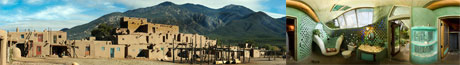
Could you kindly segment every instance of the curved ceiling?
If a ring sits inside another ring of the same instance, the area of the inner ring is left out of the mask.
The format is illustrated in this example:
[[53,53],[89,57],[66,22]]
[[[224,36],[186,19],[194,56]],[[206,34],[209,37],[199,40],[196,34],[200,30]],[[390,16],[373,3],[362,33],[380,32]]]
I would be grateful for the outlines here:
[[306,13],[308,14],[306,15],[308,15],[314,20],[316,21],[314,22],[320,22],[317,15],[308,5],[298,1],[290,0],[286,0],[286,5],[289,7],[293,7],[298,9]]
[[460,6],[460,0],[442,0],[434,2],[430,4],[425,8],[427,8],[433,10],[441,7],[448,6]]
[[423,6],[428,3],[432,1],[433,0],[415,0],[417,1],[409,0],[298,0],[305,3],[309,5],[314,10],[318,17],[321,22],[326,22],[331,20],[338,16],[347,11],[348,10],[343,11],[331,11],[332,8],[335,4],[348,6],[352,7],[349,10],[354,8],[367,7],[372,7],[388,5],[392,5],[407,6]]

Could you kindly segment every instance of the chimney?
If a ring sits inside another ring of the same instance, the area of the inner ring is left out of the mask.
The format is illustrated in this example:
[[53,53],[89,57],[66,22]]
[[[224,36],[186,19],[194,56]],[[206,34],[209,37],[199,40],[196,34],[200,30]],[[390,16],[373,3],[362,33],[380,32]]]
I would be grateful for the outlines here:
[[17,32],[19,32],[19,28],[17,26],[16,31]]

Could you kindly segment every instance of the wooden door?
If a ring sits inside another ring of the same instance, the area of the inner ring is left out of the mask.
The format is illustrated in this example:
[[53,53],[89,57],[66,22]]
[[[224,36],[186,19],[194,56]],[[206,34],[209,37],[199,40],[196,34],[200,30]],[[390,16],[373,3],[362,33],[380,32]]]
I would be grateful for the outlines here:
[[88,46],[86,46],[85,51],[85,55],[88,56],[90,55],[90,47]]
[[41,50],[42,50],[41,46],[37,46],[36,53],[37,56],[40,56],[41,54]]
[[114,58],[114,54],[115,50],[114,48],[110,48],[110,57],[113,58]]
[[446,51],[448,43],[449,42],[445,42],[449,40],[446,39],[448,39],[446,33],[448,33],[448,30],[446,28],[447,26],[445,22],[441,20],[440,21],[439,26],[438,30],[439,28],[439,33],[438,33],[440,38],[438,42],[439,42],[440,46],[439,49],[440,47],[440,53],[441,59],[445,57],[447,53]]

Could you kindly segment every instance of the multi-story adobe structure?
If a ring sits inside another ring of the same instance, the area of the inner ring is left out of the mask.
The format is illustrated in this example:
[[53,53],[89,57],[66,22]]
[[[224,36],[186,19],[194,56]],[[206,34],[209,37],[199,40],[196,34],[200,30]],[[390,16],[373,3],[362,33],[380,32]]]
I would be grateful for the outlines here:
[[[15,51],[21,51],[18,53],[13,51],[13,54],[19,54],[12,56],[29,57],[61,57],[84,58],[142,58],[156,60],[165,60],[170,61],[174,59],[176,60],[189,59],[197,59],[194,57],[208,58],[206,59],[217,58],[239,58],[240,56],[245,57],[257,57],[260,55],[258,50],[242,51],[240,50],[250,50],[250,48],[240,48],[236,46],[228,47],[220,47],[216,45],[217,41],[209,39],[210,38],[197,34],[179,33],[179,27],[174,25],[158,24],[148,23],[146,18],[121,17],[120,22],[120,28],[115,28],[114,35],[115,39],[106,41],[98,40],[94,37],[89,37],[85,39],[77,40],[67,40],[67,33],[62,31],[53,31],[45,30],[41,32],[31,31],[19,32],[19,28],[17,28],[16,32],[7,32],[8,37],[7,42],[9,47],[14,48],[18,48],[19,50],[12,49]],[[220,51],[215,52],[207,51],[208,50],[213,50],[209,48],[215,48],[214,50],[222,49]],[[224,49],[231,50],[231,51],[222,50]],[[250,51],[252,55],[249,55]]]
[[60,54],[69,55],[71,54],[67,52],[64,52],[66,48],[70,48],[70,47],[66,45],[67,35],[67,33],[62,31],[52,31],[44,30],[43,32],[31,31],[27,30],[24,32],[19,32],[19,30],[17,27],[16,32],[8,32],[8,40],[9,44],[8,45],[10,46],[19,48],[21,52],[21,56],[26,57],[38,57],[48,55],[56,55]]

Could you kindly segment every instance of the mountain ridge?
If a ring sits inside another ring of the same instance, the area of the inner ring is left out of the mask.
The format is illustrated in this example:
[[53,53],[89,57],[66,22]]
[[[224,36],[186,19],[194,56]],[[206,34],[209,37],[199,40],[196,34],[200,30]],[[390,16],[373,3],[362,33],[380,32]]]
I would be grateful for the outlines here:
[[275,43],[281,45],[285,43],[284,38],[285,32],[285,18],[273,18],[269,16],[265,13],[260,11],[256,12],[250,9],[243,6],[231,4],[218,9],[213,9],[202,5],[189,3],[180,5],[175,4],[171,2],[164,2],[157,5],[148,7],[129,10],[122,12],[113,12],[102,16],[90,22],[70,28],[65,30],[68,34],[69,39],[81,39],[90,36],[90,31],[96,27],[101,24],[106,24],[110,25],[114,27],[119,27],[119,19],[124,16],[131,17],[147,18],[149,23],[153,23],[175,25],[179,25],[181,33],[196,33],[210,37],[211,39],[228,40],[232,40],[235,42],[239,42],[247,40],[254,40],[260,43],[271,42],[275,41]]

